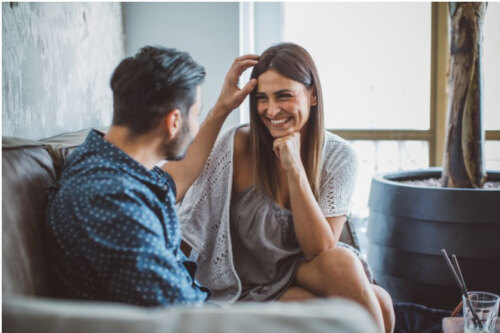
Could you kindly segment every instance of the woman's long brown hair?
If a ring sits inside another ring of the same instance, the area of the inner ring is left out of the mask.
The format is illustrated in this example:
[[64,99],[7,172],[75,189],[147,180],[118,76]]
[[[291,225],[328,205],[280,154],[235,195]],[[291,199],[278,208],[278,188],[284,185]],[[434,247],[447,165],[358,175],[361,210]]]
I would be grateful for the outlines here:
[[[306,124],[305,136],[302,140],[303,144],[301,158],[314,196],[318,199],[319,193],[322,148],[324,139],[324,115],[322,91],[317,70],[313,60],[309,53],[301,46],[291,43],[281,43],[267,49],[259,58],[259,62],[253,69],[251,78],[257,78],[267,70],[272,69],[283,76],[301,83],[308,89],[312,89],[312,93],[316,95],[317,105],[311,106],[309,118]],[[273,151],[273,143],[274,139],[260,118],[257,111],[256,88],[250,95],[250,150],[254,184],[277,202],[280,194],[279,175],[280,165]]]

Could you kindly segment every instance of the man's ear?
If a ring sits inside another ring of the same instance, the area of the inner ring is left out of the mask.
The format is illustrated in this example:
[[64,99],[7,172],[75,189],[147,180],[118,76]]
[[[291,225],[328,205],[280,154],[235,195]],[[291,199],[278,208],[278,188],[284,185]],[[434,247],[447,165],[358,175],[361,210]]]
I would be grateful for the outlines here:
[[165,129],[169,135],[170,138],[174,138],[177,135],[181,128],[182,124],[181,113],[179,109],[171,109],[164,118],[163,123],[163,125]]

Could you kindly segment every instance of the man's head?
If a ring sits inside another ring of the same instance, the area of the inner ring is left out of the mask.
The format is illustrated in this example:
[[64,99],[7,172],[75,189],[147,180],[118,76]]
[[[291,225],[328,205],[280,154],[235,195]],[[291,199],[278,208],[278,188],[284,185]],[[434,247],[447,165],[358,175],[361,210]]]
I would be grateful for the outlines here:
[[164,155],[169,159],[177,159],[182,156],[197,130],[197,117],[201,104],[201,91],[199,85],[204,82],[205,72],[204,68],[196,63],[187,53],[178,51],[174,49],[146,46],[140,50],[135,56],[124,59],[115,70],[111,78],[110,86],[113,92],[114,104],[113,125],[127,127],[132,137],[140,136],[158,130],[165,134],[164,147]]

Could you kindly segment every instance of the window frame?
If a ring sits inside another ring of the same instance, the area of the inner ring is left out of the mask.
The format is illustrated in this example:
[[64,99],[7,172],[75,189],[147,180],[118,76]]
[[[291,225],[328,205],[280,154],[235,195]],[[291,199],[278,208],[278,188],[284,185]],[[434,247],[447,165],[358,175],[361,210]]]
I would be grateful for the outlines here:
[[[341,129],[329,128],[328,131],[338,135],[347,140],[366,140],[371,141],[388,140],[395,141],[412,140],[427,141],[429,148],[429,166],[442,166],[445,142],[446,126],[447,98],[448,70],[449,57],[448,52],[448,3],[440,3],[433,2],[431,8],[431,55],[430,110],[429,114],[430,118],[430,128],[427,130],[375,130]],[[500,140],[500,130],[489,130],[485,131],[485,140]]]

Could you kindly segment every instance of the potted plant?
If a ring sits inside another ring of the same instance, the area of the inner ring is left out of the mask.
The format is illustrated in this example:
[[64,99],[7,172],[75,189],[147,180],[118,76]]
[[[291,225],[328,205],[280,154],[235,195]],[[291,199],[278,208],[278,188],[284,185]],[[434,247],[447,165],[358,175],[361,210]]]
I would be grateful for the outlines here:
[[482,104],[481,50],[482,35],[481,30],[487,3],[449,3],[449,33],[450,60],[448,87],[448,118],[443,168],[389,173],[375,176],[372,181],[369,203],[370,211],[368,226],[369,251],[368,258],[378,283],[389,291],[395,300],[419,303],[434,307],[452,309],[460,300],[460,292],[441,255],[442,248],[457,255],[469,290],[482,290],[500,293],[500,186],[500,171],[485,171],[483,157],[484,133],[481,122]]

